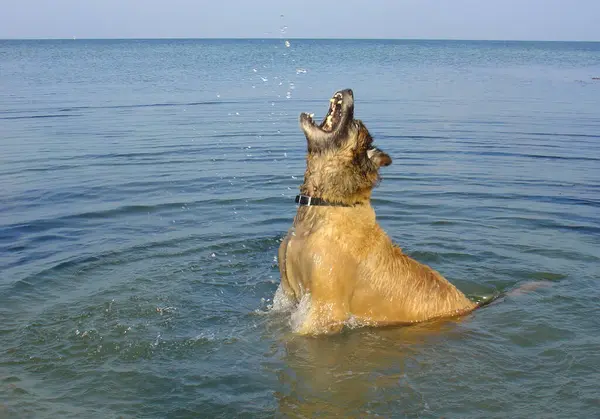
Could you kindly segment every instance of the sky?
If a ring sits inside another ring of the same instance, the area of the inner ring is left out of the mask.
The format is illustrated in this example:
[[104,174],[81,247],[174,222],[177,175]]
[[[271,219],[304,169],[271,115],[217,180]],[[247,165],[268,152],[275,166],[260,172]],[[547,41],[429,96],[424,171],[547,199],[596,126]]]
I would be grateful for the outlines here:
[[0,0],[0,39],[41,38],[277,38],[400,38],[426,39],[557,40],[600,41],[600,0],[312,0],[35,0]]

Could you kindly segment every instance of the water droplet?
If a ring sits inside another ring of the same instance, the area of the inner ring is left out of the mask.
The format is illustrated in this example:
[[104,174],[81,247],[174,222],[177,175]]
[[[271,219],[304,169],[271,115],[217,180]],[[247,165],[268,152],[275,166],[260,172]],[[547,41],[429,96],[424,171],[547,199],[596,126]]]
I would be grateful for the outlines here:
[[212,258],[215,258],[216,256],[215,252],[214,254],[213,252],[211,255]]
[[285,42],[285,45],[288,49],[291,45],[290,43],[287,39]]
[[289,99],[291,98],[291,93],[289,90],[286,94],[286,98]]

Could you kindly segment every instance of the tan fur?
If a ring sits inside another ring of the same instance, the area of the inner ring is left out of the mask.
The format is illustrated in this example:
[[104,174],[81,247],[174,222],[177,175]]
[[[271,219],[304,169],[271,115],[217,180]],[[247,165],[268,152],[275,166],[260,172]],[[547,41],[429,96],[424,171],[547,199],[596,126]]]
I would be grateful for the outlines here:
[[[395,245],[377,223],[375,213],[370,204],[371,191],[378,181],[378,167],[392,163],[388,155],[372,147],[372,138],[361,121],[351,120],[343,138],[336,138],[336,143],[309,152],[304,180],[300,193],[351,206],[299,206],[293,225],[279,248],[279,263],[281,278],[281,292],[289,299],[297,303],[304,299],[309,299],[307,311],[295,331],[301,334],[317,334],[338,332],[349,321],[371,326],[408,324],[465,314],[477,308],[465,295],[433,269],[410,258]],[[306,134],[310,150],[311,135]]]

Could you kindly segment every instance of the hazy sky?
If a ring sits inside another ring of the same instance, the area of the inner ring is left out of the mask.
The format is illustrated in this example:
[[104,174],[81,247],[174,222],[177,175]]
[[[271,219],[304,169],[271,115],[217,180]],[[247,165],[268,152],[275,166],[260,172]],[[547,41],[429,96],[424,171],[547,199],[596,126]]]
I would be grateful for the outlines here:
[[217,37],[281,37],[280,28],[287,25],[286,37],[353,38],[503,39],[546,40],[587,40],[600,41],[600,0],[319,0],[107,0],[0,0],[0,38],[144,38],[185,37],[194,38]]

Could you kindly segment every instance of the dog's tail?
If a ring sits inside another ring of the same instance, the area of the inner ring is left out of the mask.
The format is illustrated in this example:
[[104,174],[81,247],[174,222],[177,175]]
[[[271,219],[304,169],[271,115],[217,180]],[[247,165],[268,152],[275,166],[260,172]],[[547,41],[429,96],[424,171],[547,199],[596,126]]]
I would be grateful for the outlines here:
[[513,297],[544,287],[552,286],[554,283],[547,281],[531,281],[520,285],[516,288],[508,291],[498,292],[495,293],[490,296],[480,296],[472,295],[468,297],[477,304],[476,310],[477,309],[487,306],[497,301],[506,297]]
[[489,305],[493,303],[506,296],[506,292],[497,292],[489,296],[472,295],[468,296],[471,300],[477,304],[475,310]]

